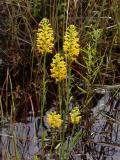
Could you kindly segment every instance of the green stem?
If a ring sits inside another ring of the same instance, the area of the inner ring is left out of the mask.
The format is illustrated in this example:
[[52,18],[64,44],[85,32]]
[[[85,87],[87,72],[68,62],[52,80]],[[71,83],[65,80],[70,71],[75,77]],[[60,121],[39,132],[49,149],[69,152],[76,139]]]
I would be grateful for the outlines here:
[[41,126],[42,128],[43,120],[42,122],[44,108],[45,107],[46,95],[46,52],[44,55],[43,68],[43,75],[42,88],[42,93],[41,106]]
[[52,133],[52,142],[50,150],[50,156],[52,159],[52,150],[55,143],[56,135],[55,136],[56,132],[53,128]]
[[[62,87],[62,83],[60,81],[58,84],[58,102],[59,100],[58,104],[59,102],[59,107],[60,115],[62,115],[62,91],[61,93]],[[64,131],[64,127],[63,130],[61,127],[60,130],[60,134],[61,148],[61,153],[63,149],[63,139],[62,136],[63,138],[62,134]]]
[[66,104],[66,114],[68,111],[68,107],[70,102],[70,98],[71,86],[71,68],[69,64],[68,69],[68,77],[66,83],[67,92],[66,90],[67,97]]
[[61,88],[61,82],[59,82],[58,85],[58,92],[59,100],[59,104],[60,114],[62,114],[62,110],[61,105],[62,105],[62,101]]
[[70,101],[71,89],[71,68],[69,64],[68,65],[68,78],[66,80],[66,105],[65,114],[63,116],[63,124],[61,142],[61,146],[62,144],[61,149],[61,153],[62,151],[61,155],[62,159],[65,159],[65,152],[64,147],[65,133],[65,127],[63,126],[65,126],[64,122],[65,124],[67,113],[68,115],[68,109]]

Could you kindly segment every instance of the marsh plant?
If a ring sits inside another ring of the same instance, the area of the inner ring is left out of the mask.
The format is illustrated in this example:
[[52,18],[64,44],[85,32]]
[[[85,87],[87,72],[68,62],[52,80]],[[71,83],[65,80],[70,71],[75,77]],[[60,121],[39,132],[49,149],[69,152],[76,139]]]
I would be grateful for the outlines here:
[[[65,135],[65,131],[66,117],[69,117],[70,121],[74,126],[75,123],[75,125],[80,123],[81,116],[80,115],[79,108],[75,107],[70,113],[69,104],[70,106],[70,98],[72,95],[71,91],[72,85],[71,81],[72,73],[71,74],[72,67],[72,63],[75,62],[79,54],[80,48],[78,34],[75,25],[69,25],[65,33],[63,45],[63,53],[59,52],[54,55],[52,59],[52,61],[50,65],[50,75],[58,87],[58,92],[55,94],[58,94],[58,102],[56,107],[56,111],[53,112],[52,112],[48,115],[47,116],[47,122],[51,128],[55,129],[56,128],[60,128],[60,143],[59,141],[61,148],[61,156],[64,160],[64,148],[63,148],[65,140],[64,135]],[[53,35],[53,31],[49,23],[48,19],[44,18],[39,24],[37,34],[36,41],[36,45],[38,53],[38,54],[42,55],[44,60],[43,63],[43,78],[42,82],[40,111],[41,113],[40,117],[42,120],[43,116],[43,110],[45,109],[45,105],[47,88],[47,83],[46,83],[48,80],[46,76],[47,72],[46,65],[47,58],[46,60],[46,54],[53,53],[52,50],[54,45],[53,41],[54,39]],[[65,101],[65,107],[62,106]],[[53,140],[52,142],[52,147],[53,145]],[[64,90],[63,86],[65,86]],[[58,114],[55,112],[59,112]]]
[[82,93],[86,93],[85,99],[84,100],[84,104],[85,108],[88,108],[92,106],[93,92],[94,85],[96,84],[99,79],[99,74],[102,69],[103,65],[103,62],[105,54],[99,53],[98,48],[98,44],[100,41],[102,37],[103,30],[101,29],[93,29],[93,31],[89,31],[87,34],[89,38],[89,41],[86,46],[87,47],[81,48],[83,55],[83,63],[81,63],[77,61],[76,63],[82,67],[86,70],[85,74],[81,76],[83,80],[85,85],[86,85],[86,88],[83,88],[78,86],[78,88],[81,92]]
[[54,45],[53,40],[54,42],[53,31],[49,23],[48,19],[44,18],[39,24],[38,28],[36,42],[36,46],[38,51],[38,55],[39,54],[43,55],[43,63],[42,67],[43,66],[42,70],[43,74],[42,79],[42,87],[41,91],[42,89],[41,96],[42,94],[41,99],[41,103],[40,107],[41,105],[40,109],[41,107],[40,113],[41,111],[41,128],[42,126],[42,121],[43,113],[45,105],[46,99],[46,82],[47,84],[46,77],[47,72],[46,67],[46,56],[48,52],[48,54],[53,52],[52,51]]

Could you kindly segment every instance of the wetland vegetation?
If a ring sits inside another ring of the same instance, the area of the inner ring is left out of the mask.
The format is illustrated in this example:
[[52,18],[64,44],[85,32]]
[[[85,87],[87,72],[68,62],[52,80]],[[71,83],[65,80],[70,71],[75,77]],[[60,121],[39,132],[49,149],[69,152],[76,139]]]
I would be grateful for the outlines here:
[[0,3],[0,118],[0,159],[3,160],[120,160],[120,4],[119,0],[1,0]]

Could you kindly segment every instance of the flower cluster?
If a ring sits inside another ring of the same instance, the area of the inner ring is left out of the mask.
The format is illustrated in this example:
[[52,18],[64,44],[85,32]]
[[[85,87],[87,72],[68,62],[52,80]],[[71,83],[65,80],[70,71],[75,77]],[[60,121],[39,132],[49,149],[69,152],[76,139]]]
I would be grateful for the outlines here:
[[78,32],[76,31],[76,27],[74,25],[70,25],[67,29],[64,39],[64,41],[63,48],[65,53],[65,57],[71,62],[75,61],[77,57],[79,54],[80,47],[79,44]]
[[57,53],[54,57],[52,63],[51,62],[51,67],[50,72],[51,70],[51,77],[55,79],[57,83],[58,82],[62,80],[66,79],[67,73],[66,62],[65,64],[64,58],[59,54],[61,53]]
[[79,109],[80,108],[76,107],[75,108],[74,107],[70,113],[70,119],[72,124],[78,124],[79,123],[81,118]]
[[[56,111],[55,111],[51,112],[51,113],[47,115],[47,123],[48,123],[50,127],[54,128],[58,128],[61,127],[62,123],[61,115],[56,113]],[[79,123],[81,119],[80,112],[78,107],[74,107],[70,113],[70,122],[73,124],[78,124]]]
[[49,125],[53,128],[58,128],[62,125],[62,121],[61,116],[62,115],[58,114],[54,111],[55,112],[51,112],[47,117],[47,121]]
[[36,45],[38,52],[43,54],[48,53],[52,53],[52,49],[54,45],[53,40],[54,42],[53,31],[49,23],[48,19],[44,18],[43,18],[41,22],[39,24],[37,34]]

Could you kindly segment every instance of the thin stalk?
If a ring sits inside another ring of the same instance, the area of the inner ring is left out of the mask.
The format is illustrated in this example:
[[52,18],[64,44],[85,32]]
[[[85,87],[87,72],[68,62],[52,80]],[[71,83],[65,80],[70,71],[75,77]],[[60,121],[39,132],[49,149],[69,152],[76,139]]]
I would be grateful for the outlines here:
[[56,137],[56,130],[53,129],[52,132],[52,142],[50,150],[50,158],[52,158],[52,150],[55,143]]
[[71,68],[69,64],[68,69],[68,76],[66,82],[66,90],[67,88],[66,92],[67,96],[66,94],[67,101],[66,99],[66,114],[68,111],[68,107],[70,102],[70,98],[71,86]]
[[35,114],[34,107],[31,96],[29,94],[29,99],[31,104],[32,114],[33,118],[32,121],[33,125],[33,129],[34,135],[33,142],[34,144],[37,136],[36,135],[36,133],[35,120]]
[[68,22],[68,18],[69,10],[70,0],[68,0],[67,6],[67,10],[66,21],[66,31],[67,29]]
[[9,77],[8,79],[9,75],[8,77],[9,73],[9,69],[8,67],[7,71],[6,84],[6,103],[5,101],[6,105],[6,115],[8,115],[8,83],[9,79],[8,81]]
[[34,45],[31,51],[32,53],[32,61],[31,68],[30,81],[32,82],[33,73],[33,69],[34,57],[34,50],[35,46],[34,48],[35,44],[34,43]]
[[[62,84],[60,81],[58,84],[58,91],[59,105],[60,115],[62,115]],[[63,152],[64,152],[63,142],[64,144],[64,124],[62,129],[61,127],[60,130],[60,135],[61,149],[61,155],[65,155],[64,154]],[[64,156],[62,156],[62,157],[63,157]]]
[[14,121],[15,119],[15,106],[14,101],[13,88],[11,78],[9,74],[10,87],[11,91],[12,102],[11,109],[11,121],[13,116]]
[[43,113],[45,105],[46,97],[46,52],[44,55],[43,68],[43,75],[42,88],[42,93],[41,106],[41,128],[43,123],[42,121]]
[[[66,105],[65,114],[63,118],[63,123],[65,123],[67,114],[68,112],[70,100],[71,88],[71,68],[69,64],[68,66],[68,76],[66,80]],[[65,157],[64,143],[65,137],[65,126],[64,128],[65,124],[63,124],[62,132],[61,147],[61,153],[62,151],[61,156],[63,160]]]
[[15,155],[16,160],[21,160],[19,152],[17,148],[17,140],[15,132],[13,132],[13,142]]
[[76,124],[73,124],[73,126],[71,136],[72,138],[74,136],[74,132],[76,127]]
[[60,114],[62,114],[62,110],[61,105],[62,105],[62,101],[61,88],[62,90],[61,86],[61,82],[59,82],[58,85],[58,90],[59,102],[59,106]]
[[1,110],[1,117],[3,120],[3,109],[1,97],[0,95],[0,104],[1,108],[0,106]]

